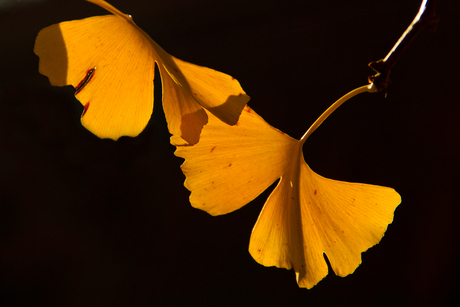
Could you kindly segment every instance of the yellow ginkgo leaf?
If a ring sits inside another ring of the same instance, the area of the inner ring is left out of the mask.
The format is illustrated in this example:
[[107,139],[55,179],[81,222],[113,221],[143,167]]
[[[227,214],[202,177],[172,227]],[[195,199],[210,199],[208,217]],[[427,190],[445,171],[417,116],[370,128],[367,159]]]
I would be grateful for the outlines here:
[[[272,127],[246,105],[236,126],[226,125],[209,113],[209,122],[202,131],[200,142],[193,146],[181,146],[179,137],[173,136],[170,143],[177,146],[176,155],[185,159],[182,169],[186,177],[185,185],[191,192],[190,201],[192,206],[206,211],[213,215],[226,214],[243,206],[255,198],[277,179],[281,178],[277,186],[266,202],[251,235],[249,250],[254,259],[265,266],[275,266],[288,269],[294,268],[299,286],[311,288],[327,275],[328,269],[323,254],[326,254],[335,273],[340,276],[345,276],[354,272],[361,262],[361,253],[379,242],[393,219],[394,211],[401,201],[399,194],[393,189],[380,186],[331,180],[314,173],[304,161],[302,147],[307,137],[319,124],[314,125],[301,140],[296,140]],[[366,91],[364,86],[360,91]]]
[[73,85],[76,89],[76,98],[83,104],[82,125],[99,137],[117,139],[122,136],[137,136],[146,126],[153,110],[153,86],[155,63],[158,65],[163,85],[163,104],[169,130],[172,134],[181,136],[185,143],[192,144],[198,142],[201,130],[208,120],[203,107],[230,126],[237,122],[242,109],[249,99],[236,79],[217,71],[182,61],[168,54],[134,23],[131,16],[124,14],[103,0],[86,0],[98,5],[114,14],[64,22],[50,26],[40,31],[36,39],[34,51],[40,58],[39,72],[48,77],[52,85],[58,86]]

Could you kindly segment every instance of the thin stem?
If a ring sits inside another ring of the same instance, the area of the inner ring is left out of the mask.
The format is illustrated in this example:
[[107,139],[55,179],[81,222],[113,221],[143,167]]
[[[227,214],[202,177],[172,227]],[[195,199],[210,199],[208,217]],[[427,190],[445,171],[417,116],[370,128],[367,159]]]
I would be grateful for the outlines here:
[[103,0],[85,0],[99,6],[104,9],[122,18],[131,23],[134,23],[130,15],[127,15],[123,13],[119,10],[110,4]]
[[307,138],[323,123],[326,118],[330,115],[340,106],[345,102],[351,98],[361,93],[367,92],[371,93],[373,92],[377,92],[377,88],[372,84],[362,86],[351,91],[339,99],[335,102],[316,120],[305,133],[300,140],[302,146]]

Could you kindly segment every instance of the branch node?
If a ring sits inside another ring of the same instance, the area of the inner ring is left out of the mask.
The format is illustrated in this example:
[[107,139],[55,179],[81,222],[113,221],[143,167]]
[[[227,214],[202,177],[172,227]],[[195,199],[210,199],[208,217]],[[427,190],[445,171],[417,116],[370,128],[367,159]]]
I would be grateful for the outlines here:
[[437,0],[424,0],[421,5],[419,13],[412,22],[385,58],[380,60],[371,62],[367,65],[376,73],[373,75],[368,77],[368,82],[374,84],[378,92],[382,91],[386,91],[390,83],[389,75],[396,62],[398,61],[408,46],[423,28],[427,28],[431,31],[435,32],[439,18],[434,12]]

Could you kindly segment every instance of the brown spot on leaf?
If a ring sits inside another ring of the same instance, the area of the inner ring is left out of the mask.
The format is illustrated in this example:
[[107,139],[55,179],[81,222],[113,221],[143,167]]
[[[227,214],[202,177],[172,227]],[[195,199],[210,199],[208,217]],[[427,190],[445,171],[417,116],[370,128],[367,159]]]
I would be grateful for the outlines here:
[[89,107],[89,102],[84,105],[84,109],[82,113],[81,118],[83,118],[83,117],[86,113]]
[[90,82],[93,77],[95,73],[96,67],[95,67],[88,70],[86,75],[82,81],[76,86],[76,91],[75,95],[76,95]]

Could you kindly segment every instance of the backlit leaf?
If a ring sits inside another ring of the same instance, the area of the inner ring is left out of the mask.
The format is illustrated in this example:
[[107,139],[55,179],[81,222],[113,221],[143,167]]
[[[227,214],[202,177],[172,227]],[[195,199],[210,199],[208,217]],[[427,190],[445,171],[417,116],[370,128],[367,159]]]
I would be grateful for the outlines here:
[[265,266],[275,266],[288,269],[294,268],[299,286],[311,288],[327,275],[327,265],[323,255],[327,256],[335,273],[340,276],[351,274],[361,264],[361,253],[379,242],[393,219],[394,211],[401,201],[399,194],[390,188],[366,184],[345,182],[328,179],[314,173],[304,161],[302,150],[302,142],[294,139],[274,128],[267,123],[250,108],[246,106],[241,114],[239,121],[234,127],[226,125],[209,113],[209,123],[203,129],[200,142],[193,146],[180,146],[180,138],[173,136],[171,140],[172,144],[177,146],[176,155],[185,159],[182,169],[186,177],[185,185],[191,192],[190,201],[192,206],[206,211],[213,215],[224,214],[240,208],[255,198],[277,179],[282,178],[266,202],[251,235],[249,250],[254,259]]
[[153,110],[153,86],[155,63],[158,65],[163,85],[163,105],[170,133],[181,136],[189,145],[198,142],[201,129],[207,122],[206,108],[226,124],[233,125],[238,121],[239,114],[249,99],[237,81],[230,76],[214,70],[182,61],[168,54],[134,23],[131,16],[124,14],[103,0],[86,0],[98,5],[114,14],[59,23],[41,30],[36,39],[34,51],[40,58],[39,72],[48,77],[52,85],[58,86],[73,85],[76,89],[76,98],[83,104],[82,124],[89,130],[101,138],[117,139],[122,136],[137,136],[146,126]]

